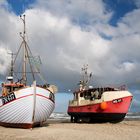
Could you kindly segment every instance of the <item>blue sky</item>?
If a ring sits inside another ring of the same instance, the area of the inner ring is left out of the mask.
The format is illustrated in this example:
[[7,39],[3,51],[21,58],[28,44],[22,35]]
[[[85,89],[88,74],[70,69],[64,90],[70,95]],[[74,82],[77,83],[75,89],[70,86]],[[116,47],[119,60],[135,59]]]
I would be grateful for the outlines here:
[[109,9],[113,10],[114,12],[112,19],[110,20],[110,24],[114,25],[114,26],[118,23],[116,22],[122,18],[120,17],[122,17],[127,13],[137,8],[136,4],[133,2],[133,0],[132,1],[128,0],[104,0],[107,4]]
[[7,54],[7,50],[11,51],[15,51],[20,42],[18,34],[21,30],[21,26],[19,18],[19,14],[26,14],[29,43],[31,50],[38,55],[41,54],[42,62],[44,66],[42,69],[44,76],[49,83],[57,85],[60,93],[64,93],[56,95],[57,102],[55,111],[66,111],[68,101],[71,96],[68,90],[74,91],[79,80],[81,67],[85,64],[89,64],[89,69],[93,74],[93,79],[90,83],[95,86],[106,86],[104,85],[118,86],[126,84],[128,88],[134,96],[132,107],[133,111],[140,111],[140,75],[139,71],[140,67],[140,24],[140,4],[139,0],[65,0],[2,0],[0,3],[0,55],[4,57],[0,57],[0,80],[4,80],[4,76],[8,66],[8,61],[10,64],[10,59]]
[[11,10],[17,15],[19,15],[23,13],[26,9],[30,8],[30,5],[36,1],[37,0],[7,0],[7,1],[11,7]]
[[[103,0],[106,5],[106,7],[109,11],[113,11],[114,12],[112,18],[110,20],[110,24],[116,26],[118,20],[122,17],[127,13],[135,9],[137,9],[137,7],[136,2],[135,4],[133,0]],[[19,15],[23,13],[26,9],[31,8],[32,8],[32,4],[36,3],[37,0],[8,0],[6,1],[10,4],[8,5],[11,6],[11,10],[17,15]]]

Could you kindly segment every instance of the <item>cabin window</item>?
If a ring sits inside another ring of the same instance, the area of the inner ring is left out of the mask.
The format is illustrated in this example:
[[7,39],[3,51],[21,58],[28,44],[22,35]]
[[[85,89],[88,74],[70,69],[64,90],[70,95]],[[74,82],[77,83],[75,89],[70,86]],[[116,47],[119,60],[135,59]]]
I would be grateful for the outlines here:
[[15,91],[19,89],[19,87],[13,87],[14,92]]
[[50,93],[49,97],[53,102],[55,99],[54,94],[52,93]]
[[75,91],[74,96],[74,100],[77,100],[78,99],[78,95]]
[[8,86],[10,87],[7,87],[7,90],[9,94],[12,90],[12,87]]
[[87,92],[84,94],[84,98],[87,100],[91,99],[91,92]]
[[80,97],[83,97],[83,93],[80,93]]

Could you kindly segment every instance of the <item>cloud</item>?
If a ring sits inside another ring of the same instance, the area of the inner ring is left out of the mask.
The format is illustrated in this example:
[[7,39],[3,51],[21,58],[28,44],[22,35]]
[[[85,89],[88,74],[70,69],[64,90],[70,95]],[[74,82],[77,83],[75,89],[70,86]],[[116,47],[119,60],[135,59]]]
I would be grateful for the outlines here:
[[[108,54],[109,50],[109,41],[104,39],[100,37],[98,33],[87,32],[87,31],[81,29],[80,26],[74,24],[69,20],[70,19],[65,17],[61,18],[54,15],[44,10],[34,9],[26,11],[28,27],[28,33],[31,38],[32,41],[30,45],[34,47],[33,48],[34,52],[38,52],[41,56],[43,60],[46,64],[48,68],[53,69],[58,72],[55,72],[54,71],[55,78],[63,79],[64,74],[66,79],[70,78],[71,80],[71,76],[70,72],[77,72],[79,75],[79,71],[84,63],[90,63],[94,68],[95,74],[100,72],[101,71],[99,65],[98,67],[98,62],[100,59],[103,63],[104,58]],[[92,65],[93,62],[95,66],[93,66],[93,64]],[[57,73],[57,77],[55,74]],[[58,80],[60,83],[62,82]],[[29,18],[32,17],[31,19]]]
[[9,50],[5,49],[5,48],[4,44],[0,43],[0,57],[1,55],[0,60],[0,72],[1,76],[3,73],[4,75],[9,65],[9,61],[7,60],[10,60],[9,56],[7,52],[11,52]]
[[139,6],[140,8],[140,1],[138,0],[133,0],[138,8]]
[[[131,83],[139,84],[137,83],[136,82],[136,77],[140,77],[138,70],[140,65],[140,60],[139,53],[138,53],[140,50],[140,41],[139,43],[140,35],[139,25],[140,23],[138,18],[140,15],[140,10],[139,9],[135,10],[134,10],[128,13],[118,22],[116,27],[112,27],[111,25],[107,24],[98,24],[95,26],[98,32],[104,34],[109,37],[109,42],[110,40],[109,46],[110,50],[108,54],[109,56],[110,57],[106,59],[105,65],[103,69],[105,70],[106,66],[108,70],[103,72],[106,73],[106,79],[108,75],[109,77],[108,72],[112,75],[110,76],[115,78],[118,83],[126,82],[127,84],[130,82],[129,86],[132,85],[130,86],[134,85]],[[113,82],[116,80],[112,81]]]
[[96,22],[108,22],[112,14],[112,13],[107,11],[105,3],[101,0],[82,0],[83,1],[79,0],[60,0],[56,1],[52,0],[37,0],[37,4],[34,6],[41,8],[45,9],[45,10],[49,11],[53,14],[60,17],[68,17],[73,23],[78,24],[80,23],[81,27],[83,25],[90,25]]
[[[120,30],[118,30],[118,33],[121,33],[122,35],[128,35],[140,33],[140,28],[139,30],[140,23],[138,19],[138,18],[140,15],[140,9],[137,9],[133,10],[134,11],[128,13],[122,18],[118,24],[118,26]],[[123,33],[124,30],[124,34]]]
[[[101,0],[97,1],[88,0],[78,1],[80,0],[75,1],[69,0],[55,1],[51,0],[45,1],[46,0],[38,1],[32,7],[32,9],[25,10],[27,24],[26,25],[28,35],[29,45],[31,49],[35,55],[40,55],[42,59],[43,66],[42,70],[47,81],[58,86],[60,91],[65,90],[76,88],[75,87],[80,77],[80,71],[83,64],[89,64],[89,69],[93,74],[93,84],[98,86],[109,85],[113,85],[128,84],[129,88],[133,86],[138,84],[137,81],[138,77],[140,77],[139,71],[140,67],[140,59],[139,55],[140,49],[140,28],[139,30],[140,24],[139,20],[140,12],[139,8],[128,13],[118,21],[117,26],[111,26],[109,23],[113,11],[111,12],[106,9],[106,5]],[[1,22],[0,31],[1,29],[0,37],[0,41],[6,50],[6,47],[15,52],[20,44],[20,40],[19,33],[22,29],[22,23],[19,17],[3,8],[1,8],[0,11]]]

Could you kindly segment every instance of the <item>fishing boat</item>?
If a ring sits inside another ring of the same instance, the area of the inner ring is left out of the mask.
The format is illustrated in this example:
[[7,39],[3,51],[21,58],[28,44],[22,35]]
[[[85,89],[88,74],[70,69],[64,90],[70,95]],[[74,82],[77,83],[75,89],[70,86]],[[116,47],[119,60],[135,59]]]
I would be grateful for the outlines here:
[[89,86],[89,83],[92,76],[92,73],[87,73],[88,65],[85,65],[82,69],[82,74],[83,72],[82,79],[79,83],[79,89],[73,92],[74,97],[72,101],[71,99],[69,102],[68,109],[68,113],[71,117],[71,122],[118,122],[122,121],[125,117],[130,107],[130,106],[132,99],[132,95],[129,91],[128,92],[124,86],[121,86],[121,88],[117,88],[111,87],[110,86],[97,88],[92,86]]
[[[25,27],[25,15],[24,15],[20,17],[23,22],[24,27],[22,33],[20,33],[21,39],[22,37],[22,42],[15,56],[15,58],[13,53],[11,53],[12,58],[11,63],[10,71],[7,77],[6,76],[6,81],[2,83],[2,89],[0,99],[0,125],[10,127],[31,128],[42,125],[46,121],[53,111],[55,106],[55,97],[54,93],[58,92],[57,91],[57,87],[54,85],[50,85],[46,82],[40,85],[38,81],[36,80],[37,75],[40,75],[40,71],[38,71],[38,67],[35,65],[36,61],[33,56],[29,47],[27,43],[27,37]],[[21,69],[22,68],[21,72],[15,70],[16,61],[18,63],[19,63],[19,59],[18,58],[22,56],[22,60],[23,60],[22,64],[20,64]],[[32,79],[28,79],[30,73],[31,77],[32,75]],[[30,68],[30,71],[27,71],[28,67]],[[21,55],[21,54],[23,50],[23,55]]]

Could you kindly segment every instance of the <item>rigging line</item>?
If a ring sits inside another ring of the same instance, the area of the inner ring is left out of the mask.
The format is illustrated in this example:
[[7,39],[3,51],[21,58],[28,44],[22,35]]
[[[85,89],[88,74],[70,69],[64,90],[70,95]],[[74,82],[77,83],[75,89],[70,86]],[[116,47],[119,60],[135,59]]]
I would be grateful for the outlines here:
[[15,58],[13,62],[14,65],[15,63],[15,62],[19,53],[24,42],[23,40],[22,42],[19,49],[18,50],[18,51]]
[[33,78],[33,80],[35,80],[35,76],[33,70],[29,57],[28,47],[29,49],[27,42],[25,40],[25,45],[26,43],[25,47],[26,45],[25,49],[26,47],[27,56],[29,63],[32,74]]
[[[46,78],[42,78],[45,77],[39,72],[38,74],[41,80],[45,82],[43,83],[47,83],[48,82],[44,79]],[[28,49],[32,57],[33,57],[32,53],[28,45],[27,43],[27,45]],[[35,68],[38,72],[38,69],[36,65],[35,64]]]
[[[44,77],[43,74],[40,73],[40,79],[42,77],[42,79],[46,84],[47,82],[48,81],[44,79],[46,78],[43,78]],[[44,64],[46,65],[45,62]]]
[[[24,42],[22,40],[22,42],[19,48],[17,53],[16,54],[15,58],[13,62],[13,65],[15,65],[15,63],[20,51]],[[16,73],[14,72],[15,77],[18,79],[18,77]]]
[[[27,34],[26,32],[26,37],[25,34],[25,19],[20,18],[23,20],[24,26],[24,36],[23,37],[21,36],[23,39],[26,43],[26,47],[28,48],[29,52],[33,58],[33,56],[32,53],[26,41],[25,41],[25,36],[27,40],[28,40]],[[40,73],[39,74],[39,75],[41,79],[41,80],[46,82],[46,81]],[[37,65],[36,67],[35,65],[35,69],[38,71]],[[31,64],[30,62],[30,66],[31,68]],[[29,58],[28,60],[30,61]],[[29,55],[29,54],[28,53],[28,55]]]
[[43,75],[40,73],[37,74],[39,75],[41,80],[45,82],[43,83],[47,83],[47,82],[44,77],[43,79]]
[[[28,34],[26,30],[26,36],[25,36],[27,40],[26,43],[26,44],[31,55],[33,57],[32,53],[27,43],[28,41],[29,43]],[[40,71],[38,74],[41,80],[45,82],[43,83],[47,83],[48,82],[44,79],[46,78],[42,78],[44,77],[42,73],[41,75]],[[35,68],[38,72],[39,71],[36,65],[35,64]]]
[[26,32],[26,38],[28,43],[30,43],[27,31]]

